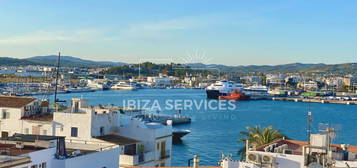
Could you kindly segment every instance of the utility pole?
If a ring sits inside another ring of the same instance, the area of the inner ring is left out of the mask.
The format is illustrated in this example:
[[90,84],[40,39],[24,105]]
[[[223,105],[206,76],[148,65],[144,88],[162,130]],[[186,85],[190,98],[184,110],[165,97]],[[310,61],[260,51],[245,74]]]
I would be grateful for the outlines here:
[[312,118],[312,112],[310,110],[310,106],[308,111],[307,115],[308,113],[307,124],[307,132],[308,142],[310,145],[310,138],[311,134],[312,130],[311,132]]

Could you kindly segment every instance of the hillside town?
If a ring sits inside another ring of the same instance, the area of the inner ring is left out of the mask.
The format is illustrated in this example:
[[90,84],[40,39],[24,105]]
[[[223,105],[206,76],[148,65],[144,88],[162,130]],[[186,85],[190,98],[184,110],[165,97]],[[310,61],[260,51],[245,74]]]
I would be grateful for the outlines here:
[[[124,74],[106,74],[107,68],[83,68],[61,67],[58,81],[58,93],[93,92],[97,90],[120,89],[167,88],[187,88],[204,89],[220,80],[230,80],[234,82],[243,84],[245,89],[250,90],[254,90],[258,89],[265,92],[265,96],[260,96],[259,99],[269,99],[276,97],[281,100],[282,97],[291,98],[315,98],[319,100],[344,101],[356,101],[357,85],[357,77],[350,74],[329,74],[329,75],[313,73],[306,74],[296,73],[281,73],[277,72],[271,73],[259,73],[236,75],[232,75],[228,73],[217,74],[211,73],[205,76],[201,73],[189,73],[189,71],[180,76],[170,75],[170,71],[162,72],[158,72],[153,75],[148,75],[140,74],[140,71],[136,70],[137,75],[122,73]],[[25,95],[29,96],[34,95],[53,94],[57,67],[45,66],[0,66],[0,94],[7,95]]]

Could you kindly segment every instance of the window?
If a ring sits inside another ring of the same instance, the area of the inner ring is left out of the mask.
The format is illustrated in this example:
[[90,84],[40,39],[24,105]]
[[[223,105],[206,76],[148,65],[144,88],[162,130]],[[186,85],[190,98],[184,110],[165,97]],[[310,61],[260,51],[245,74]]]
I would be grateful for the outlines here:
[[71,137],[78,137],[78,128],[76,127],[71,127]]
[[42,162],[44,163],[41,163],[41,168],[46,168],[47,167],[47,163],[46,162]]
[[47,130],[43,130],[43,135],[47,135]]
[[2,139],[3,138],[7,138],[9,134],[8,132],[2,131],[1,134]]
[[104,127],[100,127],[100,136],[104,136]]
[[24,130],[25,134],[29,134],[29,128],[25,128],[25,132]]
[[4,109],[2,111],[2,119],[8,119],[10,117],[10,113],[6,111],[8,110]]

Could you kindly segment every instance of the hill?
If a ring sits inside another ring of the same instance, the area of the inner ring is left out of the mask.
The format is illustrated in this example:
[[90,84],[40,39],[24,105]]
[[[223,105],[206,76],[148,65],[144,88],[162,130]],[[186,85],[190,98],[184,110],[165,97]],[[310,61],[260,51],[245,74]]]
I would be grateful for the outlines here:
[[[36,65],[40,65],[53,66],[57,63],[58,56],[54,55],[50,55],[48,56],[37,56],[23,59],[19,59],[6,57],[0,57],[0,65],[7,66],[17,66]],[[61,65],[65,67],[98,67],[111,66],[115,66],[126,65],[126,63],[119,62],[115,62],[95,61],[82,59],[70,56],[61,56]]]

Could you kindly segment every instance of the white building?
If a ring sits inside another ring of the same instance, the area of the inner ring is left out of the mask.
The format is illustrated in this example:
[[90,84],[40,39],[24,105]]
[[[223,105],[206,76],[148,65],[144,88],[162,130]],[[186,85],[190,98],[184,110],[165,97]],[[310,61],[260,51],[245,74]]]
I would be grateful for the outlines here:
[[310,80],[308,81],[303,81],[298,83],[297,87],[301,89],[308,90],[317,90],[318,88],[318,83],[316,81]]
[[281,85],[285,84],[285,77],[287,77],[283,74],[267,74],[266,77],[266,84],[269,85]]
[[76,168],[81,167],[112,168],[116,168],[118,164],[119,160],[116,156],[119,154],[119,150],[118,146],[108,146],[105,148],[96,149],[88,148],[82,146],[80,149],[76,148],[66,148],[64,141],[65,141],[65,137],[53,136],[33,135],[15,134],[13,137],[0,138],[0,167],[5,168],[9,167],[14,168]]
[[121,150],[120,155],[120,167],[137,166],[146,165],[144,166],[171,165],[172,130],[172,126],[157,125],[150,123],[145,123],[136,119],[129,118],[122,116],[117,108],[98,106],[94,107],[88,105],[87,101],[77,98],[73,98],[70,107],[53,113],[46,113],[47,108],[41,102],[34,98],[22,97],[3,97],[0,97],[0,110],[2,113],[0,117],[0,128],[2,137],[6,137],[15,133],[43,135],[62,136],[66,137],[66,146],[79,148],[82,144],[88,148],[88,145],[94,148],[99,148],[110,145],[119,145]]
[[162,87],[171,86],[172,84],[170,77],[160,74],[159,76],[151,77],[147,77],[147,84],[148,82],[151,86]]

